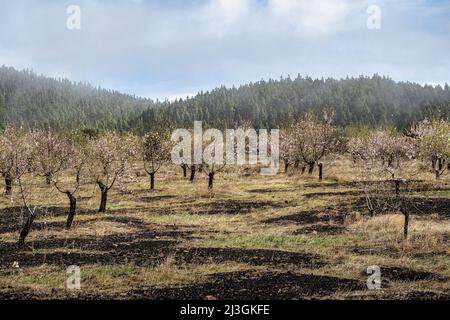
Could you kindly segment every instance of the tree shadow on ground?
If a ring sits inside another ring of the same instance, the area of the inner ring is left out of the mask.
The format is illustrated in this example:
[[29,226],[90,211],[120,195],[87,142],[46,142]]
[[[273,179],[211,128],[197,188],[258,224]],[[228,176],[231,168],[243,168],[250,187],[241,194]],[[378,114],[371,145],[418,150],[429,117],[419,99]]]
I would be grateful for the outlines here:
[[321,210],[317,210],[303,211],[293,214],[276,218],[274,218],[263,221],[265,223],[271,224],[275,223],[292,222],[296,223],[297,225],[301,225],[321,223],[330,223],[343,224],[345,219],[344,214],[340,212],[336,212],[332,209],[325,208]]
[[175,253],[175,257],[178,263],[206,264],[208,263],[239,262],[257,266],[264,265],[268,265],[280,267],[291,264],[299,267],[316,268],[322,267],[326,264],[326,260],[320,256],[307,253],[301,253],[275,250],[255,249],[220,248],[219,248],[189,248],[185,249],[180,249]]
[[302,299],[316,297],[321,297],[321,298],[343,292],[364,290],[366,286],[361,282],[356,280],[314,275],[298,274],[287,272],[278,273],[274,272],[267,272],[260,274],[255,272],[245,271],[240,272],[222,273],[212,275],[207,282],[199,284],[169,288],[146,288],[130,290],[127,297],[137,299],[141,298],[162,299],[193,300],[203,299],[208,296],[223,300],[234,300],[238,299],[247,300],[271,300],[276,299],[283,300]]

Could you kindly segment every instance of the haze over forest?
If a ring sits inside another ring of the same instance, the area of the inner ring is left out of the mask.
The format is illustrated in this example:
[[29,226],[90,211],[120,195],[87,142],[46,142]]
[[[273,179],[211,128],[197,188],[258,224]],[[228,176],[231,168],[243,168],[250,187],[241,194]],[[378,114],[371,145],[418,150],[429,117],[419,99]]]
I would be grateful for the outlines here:
[[97,88],[87,83],[52,78],[37,74],[29,70],[19,71],[11,67],[1,66],[0,71],[0,124],[3,128],[8,123],[35,128],[113,129],[131,131],[142,133],[160,125],[191,126],[193,121],[204,121],[205,125],[221,128],[233,127],[244,121],[249,121],[256,127],[274,128],[281,127],[289,121],[308,112],[318,113],[326,109],[333,109],[336,113],[335,121],[337,125],[365,124],[370,126],[391,125],[401,129],[426,116],[445,118],[450,116],[450,88],[448,84],[442,86],[422,85],[410,82],[397,82],[385,76],[375,75],[341,79],[313,79],[307,76],[285,77],[278,79],[269,79],[230,88],[223,86],[210,91],[200,92],[196,96],[170,101],[161,101],[138,97],[102,88]]

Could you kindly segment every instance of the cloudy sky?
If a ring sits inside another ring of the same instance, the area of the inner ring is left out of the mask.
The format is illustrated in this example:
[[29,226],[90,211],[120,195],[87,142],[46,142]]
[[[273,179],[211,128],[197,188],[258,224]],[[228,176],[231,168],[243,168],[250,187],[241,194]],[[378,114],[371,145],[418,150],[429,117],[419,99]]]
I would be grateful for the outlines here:
[[[338,77],[379,74],[399,80],[436,84],[450,82],[450,0],[167,0],[50,0],[20,1],[0,0],[0,65],[34,69],[38,73],[56,77],[65,77],[75,81],[88,81],[94,85],[152,98],[169,99],[191,95],[201,90],[208,90],[220,85],[237,85],[262,79],[301,74],[313,77]],[[74,18],[66,10],[71,5],[78,5],[81,11],[81,30],[67,29],[67,18]],[[367,9],[374,4],[381,10],[381,29],[369,29],[366,20],[373,21],[373,11]]]

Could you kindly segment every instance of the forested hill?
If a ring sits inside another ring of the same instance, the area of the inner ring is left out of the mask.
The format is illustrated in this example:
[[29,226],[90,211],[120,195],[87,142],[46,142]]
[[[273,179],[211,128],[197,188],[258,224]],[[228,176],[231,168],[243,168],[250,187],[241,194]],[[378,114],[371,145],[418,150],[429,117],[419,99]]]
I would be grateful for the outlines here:
[[437,116],[450,117],[450,89],[448,85],[435,87],[427,85],[423,86],[413,83],[396,82],[388,78],[376,75],[372,77],[349,78],[340,80],[330,79],[314,80],[308,77],[304,78],[300,76],[295,79],[285,78],[277,81],[273,80],[263,81],[242,86],[238,88],[228,88],[222,87],[206,93],[200,93],[195,97],[170,103],[164,103],[158,108],[145,111],[139,121],[139,125],[143,125],[148,130],[155,121],[174,120],[180,125],[187,125],[192,126],[192,120],[202,120],[213,127],[230,127],[245,120],[249,120],[257,127],[274,128],[309,111],[318,112],[325,108],[333,108],[336,112],[336,122],[340,125],[362,123],[374,126],[382,124],[391,124],[401,128],[406,127],[413,121],[431,113]]
[[155,105],[151,100],[143,99],[113,91],[97,88],[85,83],[76,83],[63,79],[55,79],[39,75],[29,70],[18,71],[13,68],[2,66],[0,70],[0,126],[3,127],[8,123],[36,128],[72,128],[129,129],[136,118],[145,110]]
[[0,70],[0,128],[9,123],[37,128],[80,128],[133,130],[141,133],[152,129],[155,125],[192,127],[194,120],[202,120],[207,125],[220,128],[233,127],[244,121],[251,121],[254,126],[262,128],[276,128],[308,111],[319,112],[324,109],[334,109],[336,113],[336,124],[341,125],[361,123],[370,125],[391,124],[401,128],[408,126],[411,122],[430,114],[442,117],[450,117],[450,86],[436,87],[411,83],[396,82],[388,78],[378,76],[357,78],[314,80],[308,77],[286,78],[278,80],[269,80],[231,88],[221,87],[209,92],[202,92],[191,98],[169,102],[157,102],[91,86],[85,83],[75,83],[68,80],[59,80],[38,75],[30,71],[20,71],[2,66]]

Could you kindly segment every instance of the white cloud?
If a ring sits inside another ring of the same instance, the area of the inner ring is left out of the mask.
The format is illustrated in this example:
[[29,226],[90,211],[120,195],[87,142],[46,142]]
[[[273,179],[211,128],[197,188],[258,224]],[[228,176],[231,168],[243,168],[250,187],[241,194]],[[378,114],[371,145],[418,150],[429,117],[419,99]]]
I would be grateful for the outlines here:
[[279,21],[281,23],[287,23],[296,27],[298,31],[306,34],[311,33],[326,33],[335,31],[341,29],[351,11],[354,6],[351,6],[348,0],[337,1],[335,0],[269,0],[269,7],[273,14]]
[[[22,68],[32,68],[45,74],[69,76],[74,80],[86,80],[95,84],[136,93],[172,97],[223,84],[238,84],[270,77],[277,78],[281,75],[309,74],[314,77],[326,76],[343,77],[348,75],[368,74],[377,72],[393,76],[399,80],[424,81],[439,81],[450,77],[449,5],[431,6],[426,0],[361,0],[195,0],[185,1],[139,0],[117,1],[95,0],[77,0],[81,8],[82,22],[81,31],[69,31],[66,27],[66,4],[58,1],[44,0],[30,0],[25,2],[0,2],[0,63]],[[373,32],[366,29],[367,5],[377,3],[382,7],[382,30]]]

